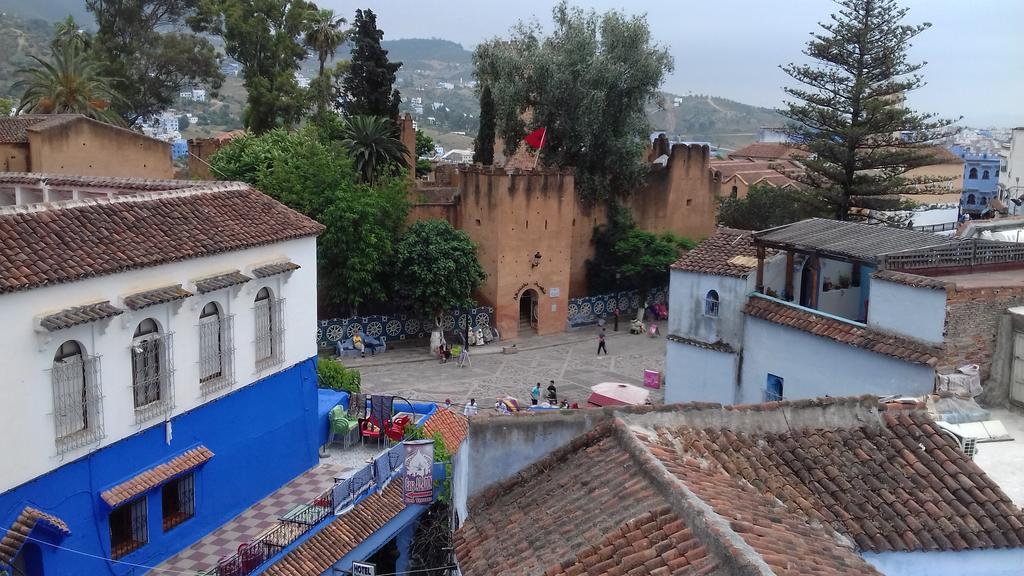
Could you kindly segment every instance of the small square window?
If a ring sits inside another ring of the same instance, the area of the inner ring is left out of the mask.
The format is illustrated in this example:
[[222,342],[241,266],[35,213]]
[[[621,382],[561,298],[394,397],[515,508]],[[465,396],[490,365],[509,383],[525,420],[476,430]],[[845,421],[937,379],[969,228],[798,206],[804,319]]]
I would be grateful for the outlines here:
[[111,557],[115,559],[123,557],[131,552],[140,548],[148,542],[147,507],[146,498],[143,496],[131,502],[118,507],[111,511],[109,518],[109,525],[111,544]]
[[194,474],[188,474],[170,482],[164,485],[161,492],[162,508],[162,525],[165,532],[194,516],[195,512],[194,483]]

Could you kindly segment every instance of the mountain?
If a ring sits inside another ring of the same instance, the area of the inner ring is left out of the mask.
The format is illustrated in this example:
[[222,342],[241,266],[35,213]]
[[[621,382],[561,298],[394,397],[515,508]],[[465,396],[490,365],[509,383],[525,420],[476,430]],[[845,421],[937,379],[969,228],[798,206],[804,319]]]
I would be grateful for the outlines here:
[[18,79],[16,72],[20,68],[36,65],[28,56],[33,55],[44,58],[49,56],[49,44],[53,29],[52,24],[39,19],[25,20],[11,13],[0,13],[0,97],[20,97],[20,93],[15,94],[11,87]]
[[94,21],[86,9],[84,0],[0,0],[0,13],[6,13],[15,15],[25,20],[39,19],[49,22],[61,21],[69,15],[73,16],[81,25],[91,27]]
[[664,131],[676,139],[688,141],[705,141],[727,148],[738,148],[755,141],[758,128],[781,126],[786,120],[775,111],[708,95],[694,95],[680,96],[663,92],[660,102],[649,105],[647,111],[650,123],[655,130]]

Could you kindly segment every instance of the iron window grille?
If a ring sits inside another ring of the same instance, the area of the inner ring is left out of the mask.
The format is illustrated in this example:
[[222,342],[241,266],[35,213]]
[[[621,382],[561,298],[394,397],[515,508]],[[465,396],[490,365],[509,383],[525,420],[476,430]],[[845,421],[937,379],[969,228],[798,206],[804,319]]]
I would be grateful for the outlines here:
[[283,312],[285,302],[284,298],[275,299],[271,297],[266,297],[261,300],[258,296],[254,307],[255,329],[255,347],[256,369],[261,370],[280,364],[284,361],[284,335]]
[[61,455],[81,447],[98,441],[104,437],[100,361],[100,357],[84,355],[79,349],[79,353],[56,360],[51,371],[56,444],[57,453]]
[[173,390],[173,358],[172,333],[151,333],[135,339],[132,349],[133,389],[136,423],[140,424],[155,417],[169,414],[174,405]]
[[234,315],[228,315],[224,316],[216,314],[201,317],[198,325],[199,341],[199,378],[202,394],[208,394],[231,387],[234,383],[234,352],[233,325]]
[[720,302],[718,293],[713,289],[706,294],[704,305],[704,315],[710,317],[719,317],[719,306]]
[[182,523],[195,515],[195,501],[194,474],[190,473],[165,484],[161,490],[162,512],[162,521],[163,531],[166,532]]
[[109,526],[111,546],[111,558],[116,559],[123,557],[131,552],[140,548],[148,542],[148,521],[146,496],[143,496],[131,502],[118,507],[111,511],[109,518]]

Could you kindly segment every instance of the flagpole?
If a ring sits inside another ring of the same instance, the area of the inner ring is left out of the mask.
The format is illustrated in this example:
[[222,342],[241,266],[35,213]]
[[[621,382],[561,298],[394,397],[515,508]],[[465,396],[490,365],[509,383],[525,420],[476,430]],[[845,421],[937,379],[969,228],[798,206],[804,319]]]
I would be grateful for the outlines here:
[[546,137],[546,126],[543,130],[540,145],[537,150],[537,155],[535,158],[535,163],[532,171],[536,170],[539,159]]

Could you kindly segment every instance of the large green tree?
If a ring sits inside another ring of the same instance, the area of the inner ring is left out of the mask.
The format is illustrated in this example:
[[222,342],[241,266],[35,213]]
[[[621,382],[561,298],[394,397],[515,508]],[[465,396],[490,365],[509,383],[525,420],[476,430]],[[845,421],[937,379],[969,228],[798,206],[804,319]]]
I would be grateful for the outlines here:
[[656,234],[643,231],[638,228],[629,210],[614,204],[609,213],[609,223],[595,228],[593,238],[595,248],[594,257],[586,262],[587,285],[590,293],[603,293],[631,289],[636,289],[645,294],[652,288],[668,284],[668,268],[679,256],[681,250],[694,248],[698,244],[689,239],[679,237],[670,233]]
[[299,123],[305,111],[305,95],[294,77],[307,53],[302,41],[309,27],[310,18],[316,14],[316,5],[304,0],[204,0],[198,15],[191,21],[195,28],[221,36],[224,41],[227,54],[242,64],[242,73],[248,96],[248,103],[243,115],[243,122],[248,129],[257,134],[282,126],[288,127]]
[[484,85],[481,90],[479,104],[479,126],[477,135],[474,141],[474,149],[473,162],[488,166],[493,164],[494,154],[496,120],[495,115],[495,103],[489,86]]
[[316,83],[310,85],[310,92],[317,107],[317,114],[323,114],[333,94],[330,70],[325,70],[327,60],[334,57],[339,46],[345,42],[348,33],[344,26],[347,22],[345,18],[336,15],[332,9],[320,9],[311,16],[304,37],[304,44],[317,55],[319,66]]
[[91,43],[102,75],[113,79],[120,97],[115,109],[130,125],[140,118],[160,112],[173,104],[182,86],[202,83],[215,91],[223,80],[216,51],[209,39],[187,30],[184,25],[186,20],[194,17],[201,0],[86,0],[86,7],[95,16],[98,29]]
[[816,62],[811,64],[789,64],[782,69],[801,85],[784,89],[791,99],[781,113],[792,121],[789,127],[790,137],[811,154],[805,161],[806,171],[798,179],[826,202],[835,218],[844,220],[864,209],[894,209],[900,206],[899,195],[924,192],[934,180],[908,178],[904,176],[911,169],[937,163],[926,148],[951,121],[916,112],[905,104],[905,94],[925,84],[920,72],[924,64],[909,62],[907,53],[913,39],[929,28],[931,24],[909,25],[902,23],[908,11],[894,0],[838,0],[839,10],[808,43],[804,53]]
[[454,228],[445,220],[419,220],[410,227],[398,245],[394,268],[396,272],[396,294],[406,307],[432,317],[444,311],[474,305],[471,294],[484,283],[486,275],[477,258],[477,248],[466,232]]
[[722,200],[719,210],[718,223],[723,226],[746,230],[762,230],[788,224],[812,217],[832,217],[833,213],[827,205],[814,193],[790,187],[786,188],[778,188],[771,186],[756,185],[751,187],[744,198],[727,198]]
[[512,154],[527,131],[541,126],[548,129],[541,157],[546,164],[575,167],[577,189],[584,200],[597,200],[634,190],[647,170],[642,157],[650,134],[644,106],[654,98],[665,74],[673,69],[672,59],[665,49],[653,43],[645,17],[629,17],[615,10],[601,14],[572,7],[563,2],[553,9],[553,31],[545,37],[539,24],[517,24],[509,39],[494,39],[479,45],[473,55],[480,84],[491,89],[495,101],[497,130],[504,140],[506,154]]
[[407,181],[403,178],[384,178],[372,188],[361,183],[350,159],[311,126],[297,132],[288,132],[280,128],[261,135],[236,139],[216,153],[210,161],[214,173],[221,179],[245,181],[296,210],[323,223],[327,229],[318,239],[318,276],[324,312],[328,314],[356,314],[366,303],[384,303],[389,301],[393,275],[392,258],[409,209],[406,194]]
[[18,71],[19,80],[12,87],[23,92],[18,107],[18,113],[52,114],[67,113],[76,113],[115,124],[122,124],[122,120],[111,107],[118,101],[119,96],[113,88],[111,79],[101,76],[99,64],[76,42],[56,43],[51,59],[45,60],[32,56],[37,66],[22,69]]
[[351,40],[354,44],[349,70],[343,81],[344,95],[340,103],[348,115],[358,115],[379,116],[392,119],[398,119],[398,109],[401,99],[399,91],[393,87],[396,73],[401,66],[401,62],[389,62],[388,51],[382,48],[381,43],[383,32],[376,26],[376,15],[369,9],[355,11]]
[[393,121],[385,117],[360,115],[346,119],[341,130],[341,144],[348,152],[361,176],[362,181],[372,186],[382,173],[388,173],[413,152],[408,150],[398,137],[398,130]]

